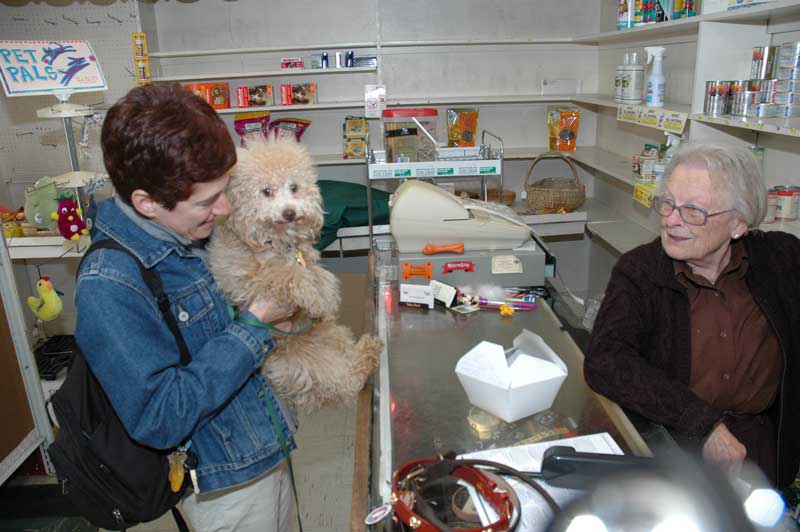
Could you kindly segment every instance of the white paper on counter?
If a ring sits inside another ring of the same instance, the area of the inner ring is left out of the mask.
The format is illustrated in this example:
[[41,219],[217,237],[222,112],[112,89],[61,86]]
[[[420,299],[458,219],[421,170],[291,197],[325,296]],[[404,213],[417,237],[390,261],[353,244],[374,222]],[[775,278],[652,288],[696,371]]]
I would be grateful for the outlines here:
[[[580,452],[622,455],[622,450],[607,432],[518,446],[486,450],[463,454],[459,458],[488,460],[501,463],[522,471],[537,472],[541,470],[541,463],[546,449],[552,446],[569,446]],[[540,495],[526,484],[512,477],[505,476],[505,480],[509,483],[516,493],[522,509],[522,520],[516,531],[520,532],[536,532],[545,531],[553,517],[549,506]],[[551,486],[543,481],[536,480],[553,497],[559,506],[563,508],[582,495],[582,491]],[[491,507],[483,501],[476,501],[474,506]],[[497,519],[496,514],[486,516],[490,519]],[[481,522],[485,526],[493,521]]]

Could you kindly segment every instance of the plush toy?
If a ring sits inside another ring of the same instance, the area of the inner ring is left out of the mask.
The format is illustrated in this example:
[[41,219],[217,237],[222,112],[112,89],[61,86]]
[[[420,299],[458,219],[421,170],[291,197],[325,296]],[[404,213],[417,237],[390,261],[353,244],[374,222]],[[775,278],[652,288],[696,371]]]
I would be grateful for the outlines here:
[[51,214],[51,218],[57,221],[57,225],[60,233],[65,239],[73,241],[78,241],[81,236],[90,234],[82,218],[81,210],[77,205],[76,201],[71,196],[59,196],[57,211]]
[[54,288],[48,276],[43,276],[38,281],[36,287],[39,297],[29,296],[27,301],[29,306],[39,320],[44,321],[50,321],[56,319],[61,313],[63,305],[59,295],[63,295]]
[[36,182],[34,186],[25,190],[25,213],[28,221],[34,225],[40,230],[57,230],[56,222],[51,217],[51,213],[57,211],[58,207],[58,195],[56,191],[56,186],[51,177],[45,177]]

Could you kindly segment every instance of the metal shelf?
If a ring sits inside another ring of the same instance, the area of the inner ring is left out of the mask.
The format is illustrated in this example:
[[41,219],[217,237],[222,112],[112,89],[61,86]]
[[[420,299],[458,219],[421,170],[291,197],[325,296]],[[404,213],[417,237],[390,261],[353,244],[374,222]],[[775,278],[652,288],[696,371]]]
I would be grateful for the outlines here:
[[364,107],[364,101],[346,101],[344,102],[325,102],[313,104],[277,105],[273,106],[254,106],[241,108],[235,107],[217,110],[217,114],[233,114],[264,111],[277,112],[296,112],[320,110],[333,109],[356,109]]
[[265,77],[306,76],[344,74],[369,73],[378,71],[376,67],[342,67],[344,68],[294,69],[285,69],[261,71],[248,71],[224,73],[201,74],[197,73],[174,76],[161,76],[152,78],[152,82],[192,81]]
[[248,54],[257,53],[268,53],[297,51],[344,49],[375,48],[378,44],[375,42],[346,42],[344,43],[312,44],[304,45],[272,47],[261,47],[203,50],[167,51],[150,52],[148,55],[152,58],[166,58],[185,57],[204,56]]
[[741,117],[728,115],[720,116],[716,116],[701,114],[695,114],[690,116],[691,119],[701,122],[749,130],[759,132],[764,132],[793,137],[800,137],[800,117],[761,118]]
[[571,42],[578,44],[592,44],[597,45],[635,42],[680,36],[687,36],[696,34],[701,22],[722,22],[751,23],[764,22],[787,17],[800,16],[800,0],[783,0],[763,5],[742,8],[703,15],[660,23],[655,23],[624,30],[618,30],[576,37]]
[[383,48],[424,47],[455,46],[486,46],[499,45],[503,46],[557,44],[572,44],[574,40],[571,38],[544,38],[540,39],[512,39],[486,40],[464,39],[442,40],[410,40],[384,41],[379,44]]

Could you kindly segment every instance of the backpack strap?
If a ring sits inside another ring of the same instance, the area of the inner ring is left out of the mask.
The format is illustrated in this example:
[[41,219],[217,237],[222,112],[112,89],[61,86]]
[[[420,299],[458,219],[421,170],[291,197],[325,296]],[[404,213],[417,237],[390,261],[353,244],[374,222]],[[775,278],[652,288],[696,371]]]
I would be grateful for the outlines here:
[[134,259],[141,273],[143,278],[156,300],[159,308],[168,326],[178,345],[180,353],[180,362],[182,366],[188,365],[191,361],[191,356],[179,328],[174,316],[170,310],[170,302],[163,289],[163,284],[160,277],[154,268],[149,269],[145,267],[136,255],[129,249],[113,239],[109,238],[93,242],[82,258],[81,263],[92,252],[99,249],[115,249],[124,252]]

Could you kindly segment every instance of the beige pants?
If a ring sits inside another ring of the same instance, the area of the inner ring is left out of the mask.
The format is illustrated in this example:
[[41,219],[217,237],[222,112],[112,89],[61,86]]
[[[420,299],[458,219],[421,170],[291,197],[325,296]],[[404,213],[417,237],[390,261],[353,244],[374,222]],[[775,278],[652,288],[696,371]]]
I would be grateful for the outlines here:
[[181,511],[193,532],[289,532],[292,502],[291,497],[291,481],[284,461],[260,477],[245,484],[207,494],[190,494],[182,500]]

